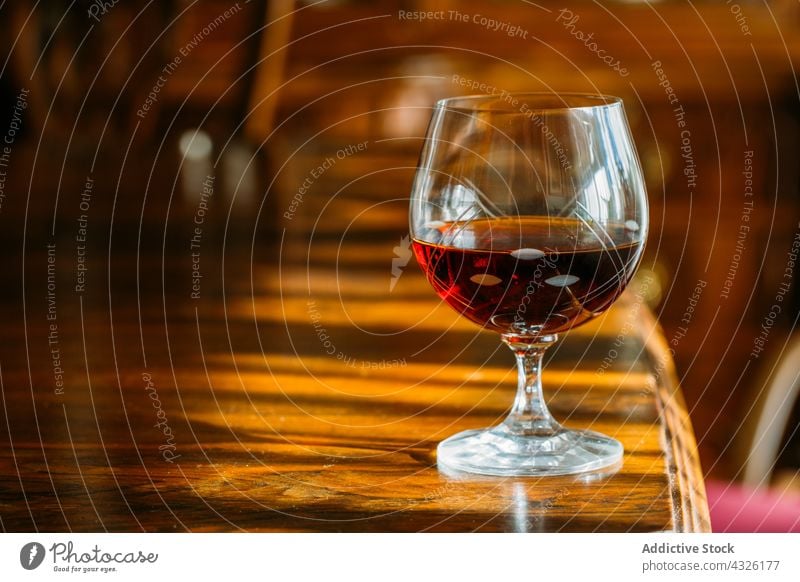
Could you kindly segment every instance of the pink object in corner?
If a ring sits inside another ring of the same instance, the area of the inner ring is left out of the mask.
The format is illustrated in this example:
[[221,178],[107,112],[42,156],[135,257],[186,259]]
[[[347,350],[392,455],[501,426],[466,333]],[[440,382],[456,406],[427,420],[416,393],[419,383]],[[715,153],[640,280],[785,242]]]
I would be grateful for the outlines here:
[[714,532],[742,533],[761,532],[777,533],[782,532],[800,532],[800,494],[794,491],[786,492],[765,489],[761,490],[721,481],[708,481],[706,485],[712,528]]

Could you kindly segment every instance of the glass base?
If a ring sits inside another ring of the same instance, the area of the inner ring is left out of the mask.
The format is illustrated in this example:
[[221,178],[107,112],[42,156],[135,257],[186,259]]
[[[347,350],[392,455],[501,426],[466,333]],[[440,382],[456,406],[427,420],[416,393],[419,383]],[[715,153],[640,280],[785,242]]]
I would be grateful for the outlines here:
[[497,476],[534,476],[565,475],[586,472],[604,468],[622,462],[623,448],[619,441],[596,432],[561,428],[548,435],[522,435],[511,432],[505,424],[488,429],[470,430],[459,433],[441,442],[437,450],[437,463],[443,468],[457,471]]

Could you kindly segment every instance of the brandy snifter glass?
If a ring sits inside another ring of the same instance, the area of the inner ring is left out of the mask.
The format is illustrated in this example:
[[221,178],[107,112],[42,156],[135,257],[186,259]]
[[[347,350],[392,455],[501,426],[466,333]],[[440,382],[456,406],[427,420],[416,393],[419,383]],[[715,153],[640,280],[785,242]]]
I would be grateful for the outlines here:
[[644,182],[621,99],[603,95],[506,94],[447,98],[435,104],[414,182],[410,207],[410,225],[415,255],[433,288],[448,305],[476,324],[496,333],[516,356],[519,374],[517,392],[509,417],[495,427],[464,431],[441,442],[437,452],[439,466],[460,471],[493,475],[560,475],[596,470],[622,461],[623,447],[617,440],[593,431],[567,429],[552,417],[541,394],[542,354],[560,335],[606,311],[625,289],[640,263],[648,229],[648,205]]

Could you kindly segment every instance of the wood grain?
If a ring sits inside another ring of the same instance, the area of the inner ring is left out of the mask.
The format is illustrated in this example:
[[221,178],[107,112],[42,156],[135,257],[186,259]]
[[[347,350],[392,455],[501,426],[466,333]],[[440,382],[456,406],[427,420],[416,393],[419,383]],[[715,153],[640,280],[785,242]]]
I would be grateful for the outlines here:
[[[618,471],[574,477],[504,479],[447,475],[436,469],[435,449],[438,442],[455,431],[498,423],[510,405],[516,380],[512,357],[494,335],[479,330],[439,303],[412,260],[389,294],[392,248],[385,236],[344,245],[338,255],[336,243],[310,241],[326,251],[318,264],[308,264],[279,234],[262,244],[268,258],[241,259],[248,247],[229,247],[227,269],[207,268],[200,300],[189,298],[190,262],[186,251],[137,256],[120,251],[112,260],[91,263],[89,278],[109,281],[108,293],[77,295],[64,285],[57,287],[58,348],[65,381],[62,395],[55,392],[47,315],[45,254],[29,253],[25,312],[13,309],[14,296],[4,298],[8,334],[2,348],[2,414],[0,418],[0,517],[5,531],[709,531],[708,516],[692,431],[660,332],[632,294],[599,320],[573,332],[551,350],[544,378],[552,412],[569,426],[594,428],[622,440],[626,453]],[[69,261],[58,259],[60,281],[70,278]],[[597,371],[612,348],[618,356],[602,374]],[[131,278],[138,260],[143,276]]]

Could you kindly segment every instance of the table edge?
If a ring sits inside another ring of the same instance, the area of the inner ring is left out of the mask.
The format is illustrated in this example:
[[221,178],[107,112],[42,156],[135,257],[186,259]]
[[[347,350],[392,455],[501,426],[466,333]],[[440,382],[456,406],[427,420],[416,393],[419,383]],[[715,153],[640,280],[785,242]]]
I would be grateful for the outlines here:
[[672,354],[663,331],[651,309],[642,309],[642,324],[638,329],[656,375],[656,401],[661,418],[660,427],[662,443],[665,453],[673,507],[673,531],[688,533],[712,533],[705,485],[698,454],[695,435],[683,396]]

